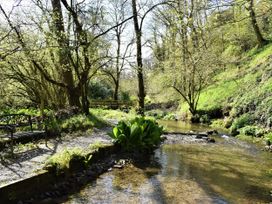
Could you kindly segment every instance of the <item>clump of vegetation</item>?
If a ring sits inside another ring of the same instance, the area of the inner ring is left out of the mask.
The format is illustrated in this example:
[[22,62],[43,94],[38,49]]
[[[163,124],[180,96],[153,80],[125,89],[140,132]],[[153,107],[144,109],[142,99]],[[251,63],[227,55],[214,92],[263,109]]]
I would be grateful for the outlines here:
[[111,145],[109,144],[103,144],[103,143],[99,141],[97,142],[96,142],[92,144],[89,145],[89,149],[92,150],[98,150],[96,149],[107,147]]
[[119,122],[117,126],[113,128],[112,133],[109,134],[110,137],[114,139],[115,143],[120,144],[123,149],[128,151],[141,150],[148,150],[152,149],[161,142],[161,136],[163,131],[163,127],[159,126],[154,120],[148,119],[142,118],[144,117],[138,118],[138,117],[128,122],[122,121]]
[[154,117],[156,119],[163,119],[167,114],[165,111],[156,109],[155,110],[151,110],[146,112],[145,114],[148,116]]
[[261,128],[257,126],[253,126],[247,125],[249,126],[246,126],[242,128],[239,130],[240,134],[246,135],[247,136],[251,136],[260,137],[264,135],[264,130]]
[[251,114],[244,114],[234,120],[230,128],[230,131],[232,135],[238,135],[239,133],[239,129],[240,129],[248,125],[254,124],[253,123],[253,118],[249,115]]
[[54,117],[53,112],[50,112],[46,118],[45,118],[44,122],[45,128],[47,132],[47,134],[52,135],[59,135],[61,132],[61,127],[59,121]]
[[108,144],[104,144],[100,142],[97,142],[93,144],[90,144],[88,148],[84,149],[80,148],[66,149],[61,152],[55,154],[48,159],[46,163],[44,168],[51,172],[52,172],[58,175],[66,172],[83,169],[87,167],[91,162],[93,157],[93,154],[97,151],[108,147],[112,145]]
[[94,127],[94,123],[90,118],[85,115],[81,114],[77,115],[76,115],[70,118],[65,120],[61,123],[61,127],[62,131],[66,132],[70,132],[82,130],[82,131],[90,129]]
[[128,113],[117,109],[118,110],[110,110],[101,108],[98,108],[94,109],[90,109],[90,112],[97,117],[102,118],[103,120],[112,119],[120,121],[118,120],[129,120],[135,118],[137,114],[135,109],[131,109]]
[[264,136],[266,137],[264,137],[267,142],[271,142],[269,143],[272,144],[272,132],[269,133]]
[[66,171],[70,168],[70,161],[73,160],[80,160],[85,161],[85,155],[83,150],[79,148],[76,148],[72,149],[67,149],[59,153],[57,153],[51,157],[49,159],[46,163],[45,169],[55,172],[57,174],[59,174]]

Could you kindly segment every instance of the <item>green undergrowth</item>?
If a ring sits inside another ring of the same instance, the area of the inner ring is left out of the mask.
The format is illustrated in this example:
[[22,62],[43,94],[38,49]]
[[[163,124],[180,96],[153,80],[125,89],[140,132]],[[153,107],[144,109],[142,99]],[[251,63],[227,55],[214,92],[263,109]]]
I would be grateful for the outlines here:
[[97,126],[97,124],[95,120],[90,116],[87,116],[83,114],[79,114],[79,115],[72,116],[72,117],[60,122],[61,131],[64,132],[84,131],[86,131],[93,128],[93,127]]
[[91,108],[90,111],[92,114],[98,118],[100,118],[105,121],[109,119],[120,120],[132,119],[133,118],[137,115],[135,110],[133,109],[129,110],[129,112],[126,112],[118,109],[116,110],[105,109],[99,108]]
[[[22,108],[18,109],[12,108],[8,108],[10,109],[6,109],[0,110],[0,115],[11,114],[24,114],[34,116],[39,116],[41,115],[41,111],[39,109],[33,108]],[[46,116],[51,110],[45,109],[44,109],[43,111]]]
[[54,117],[50,117],[45,121],[48,130],[50,134],[56,135],[61,133],[62,132],[70,132],[68,133],[80,131],[88,132],[92,132],[92,129],[95,127],[101,128],[109,125],[107,122],[99,118],[92,114],[87,116],[84,114],[78,114],[68,118],[60,120],[61,119],[57,119]]
[[[270,131],[272,124],[272,43],[260,49],[255,48],[242,55],[237,60],[237,65],[229,65],[212,79],[211,80],[211,85],[204,89],[199,100],[198,109],[204,113],[203,122],[209,123],[212,121],[212,126],[215,127],[229,128],[230,132],[234,135],[240,135],[240,137],[244,137],[251,136],[261,138]],[[211,115],[215,109],[221,109],[223,114],[221,118],[224,118],[224,120],[211,121],[214,119]],[[185,103],[181,105],[182,112],[188,112],[188,107]]]
[[102,149],[110,146],[109,144],[105,144],[98,142],[97,143],[91,144],[88,148],[84,149],[78,147],[71,149],[66,149],[61,152],[55,154],[49,158],[47,160],[44,169],[55,173],[58,174],[69,171],[70,170],[72,166],[72,162],[79,162],[82,168],[83,168],[87,167],[90,163],[92,156],[92,154],[100,149]]
[[146,111],[145,114],[147,116],[153,118],[157,120],[174,120],[176,119],[176,115],[175,113],[162,110],[156,109],[152,109],[154,110]]
[[244,59],[241,59],[240,66],[227,68],[223,71],[214,77],[212,84],[202,91],[199,101],[198,109],[205,110],[217,107],[222,107],[229,105],[231,105],[237,115],[251,111],[258,111],[258,113],[262,113],[265,105],[267,109],[272,103],[272,65],[271,67],[272,59],[271,60],[272,53],[272,45],[269,45],[259,50],[255,48],[245,55]]
[[[101,119],[102,121],[113,120],[119,121],[124,120],[131,120],[138,116],[138,115],[135,109],[132,108],[132,109],[126,111],[118,109],[117,110],[98,108],[94,108],[90,109],[91,114],[92,114],[96,117]],[[147,120],[148,119],[152,119],[156,118],[156,117],[148,112],[145,112]],[[164,114],[164,113],[162,114],[167,115],[166,113]],[[160,113],[158,114],[162,113],[158,110]]]

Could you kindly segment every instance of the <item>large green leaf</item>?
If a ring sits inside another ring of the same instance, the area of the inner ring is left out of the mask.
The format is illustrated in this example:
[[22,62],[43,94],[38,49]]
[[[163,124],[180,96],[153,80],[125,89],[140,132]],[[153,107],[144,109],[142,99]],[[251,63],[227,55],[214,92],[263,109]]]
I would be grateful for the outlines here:
[[121,144],[122,147],[127,150],[142,149],[148,149],[152,148],[156,145],[158,145],[160,141],[160,137],[162,133],[162,127],[158,126],[158,125],[155,121],[143,118],[143,117],[139,118],[137,117],[130,121],[120,121],[117,126],[113,128],[113,130],[111,134],[109,134],[117,143]]

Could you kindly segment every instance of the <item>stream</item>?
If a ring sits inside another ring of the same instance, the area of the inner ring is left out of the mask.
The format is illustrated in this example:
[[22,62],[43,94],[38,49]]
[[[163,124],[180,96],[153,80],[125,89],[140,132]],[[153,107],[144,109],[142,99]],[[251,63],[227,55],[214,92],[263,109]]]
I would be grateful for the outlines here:
[[[214,136],[216,144],[166,144],[157,149],[153,155],[138,164],[128,164],[122,169],[114,169],[100,176],[96,181],[92,182],[78,193],[70,196],[68,201],[63,202],[68,204],[99,203],[216,203],[220,204],[231,203],[268,203],[272,201],[272,175],[268,172],[272,167],[272,160],[271,153],[262,151],[254,145],[239,141],[234,138],[228,137]],[[194,126],[186,125],[182,126],[180,122],[168,121],[170,122],[161,122],[168,127],[169,130],[184,132],[192,130],[197,131],[204,131],[209,129],[204,126]]]

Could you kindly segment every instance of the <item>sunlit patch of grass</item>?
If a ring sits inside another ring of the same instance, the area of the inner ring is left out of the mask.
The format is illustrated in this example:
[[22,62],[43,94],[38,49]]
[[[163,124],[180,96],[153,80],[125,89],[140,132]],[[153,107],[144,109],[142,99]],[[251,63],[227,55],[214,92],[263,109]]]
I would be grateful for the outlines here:
[[268,57],[271,56],[272,50],[272,45],[270,44],[260,49],[256,49],[254,50],[250,53],[252,58],[253,58],[250,63],[250,66],[253,67],[263,63],[266,62]]
[[135,117],[136,115],[136,111],[132,110],[127,113],[123,111],[119,110],[112,110],[99,108],[93,109],[94,108],[90,109],[90,112],[97,117],[103,119],[103,120],[112,119],[120,120],[131,119]]
[[55,168],[58,172],[63,171],[69,169],[69,164],[70,160],[74,157],[84,157],[84,153],[83,149],[79,148],[75,148],[73,149],[66,149],[63,151],[55,154],[48,159],[46,163],[46,169],[51,168]]
[[96,142],[92,144],[89,145],[89,149],[92,150],[98,150],[96,149],[107,147],[112,145],[108,144],[103,144],[103,143],[99,141],[97,142]]

